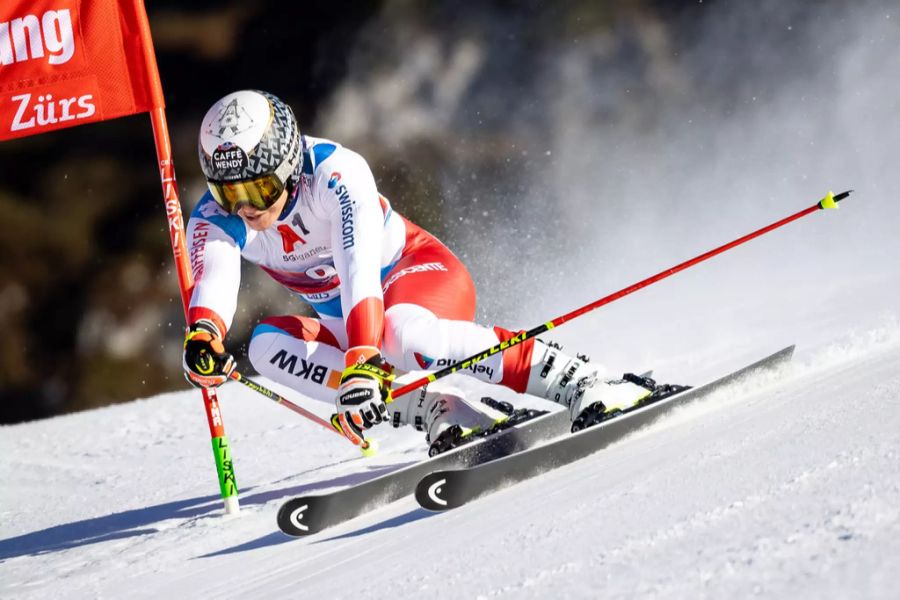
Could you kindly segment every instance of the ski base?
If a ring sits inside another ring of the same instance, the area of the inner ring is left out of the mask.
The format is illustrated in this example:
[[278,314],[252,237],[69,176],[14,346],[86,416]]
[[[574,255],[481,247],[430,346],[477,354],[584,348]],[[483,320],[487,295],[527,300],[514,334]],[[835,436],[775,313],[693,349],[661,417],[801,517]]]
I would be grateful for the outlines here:
[[633,410],[571,435],[565,435],[540,446],[470,467],[446,469],[432,472],[421,479],[415,490],[415,497],[423,508],[433,511],[444,511],[461,506],[475,499],[512,484],[583,458],[604,448],[656,420],[676,407],[701,398],[761,369],[772,369],[790,360],[795,346],[789,346],[754,363],[707,384],[689,389],[656,402]]

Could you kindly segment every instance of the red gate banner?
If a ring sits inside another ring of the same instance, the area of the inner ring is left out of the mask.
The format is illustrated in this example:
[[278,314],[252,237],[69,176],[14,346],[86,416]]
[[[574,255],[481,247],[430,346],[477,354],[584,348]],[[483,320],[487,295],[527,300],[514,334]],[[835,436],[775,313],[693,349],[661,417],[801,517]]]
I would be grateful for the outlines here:
[[143,0],[4,0],[0,5],[0,141],[148,111],[164,106]]
[[[150,112],[173,250],[183,303],[187,307],[192,281],[184,240],[184,231],[161,89],[148,21],[142,0],[0,0],[0,141],[143,112]],[[220,488],[227,514],[238,513],[239,505],[232,458],[214,388],[202,392],[211,435]]]

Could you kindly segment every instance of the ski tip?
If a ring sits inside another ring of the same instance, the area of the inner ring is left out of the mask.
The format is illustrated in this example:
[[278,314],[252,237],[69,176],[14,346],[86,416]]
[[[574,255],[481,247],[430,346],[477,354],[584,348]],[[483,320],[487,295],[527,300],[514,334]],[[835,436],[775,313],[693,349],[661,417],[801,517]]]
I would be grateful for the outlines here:
[[429,511],[438,512],[446,510],[454,507],[447,497],[445,487],[447,483],[448,477],[446,472],[439,471],[435,471],[422,478],[416,487],[414,495],[421,507]]
[[277,523],[280,530],[287,535],[293,537],[299,537],[311,535],[316,533],[320,530],[316,525],[314,520],[310,521],[308,513],[312,508],[311,512],[315,513],[316,506],[315,499],[299,497],[286,501],[280,508],[277,515]]

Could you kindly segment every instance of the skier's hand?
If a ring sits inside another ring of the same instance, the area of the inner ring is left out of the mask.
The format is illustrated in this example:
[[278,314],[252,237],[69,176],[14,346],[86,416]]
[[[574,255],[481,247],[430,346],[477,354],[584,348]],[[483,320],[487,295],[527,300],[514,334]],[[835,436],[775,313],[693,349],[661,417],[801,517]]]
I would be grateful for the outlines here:
[[344,370],[336,399],[336,413],[332,418],[332,425],[357,446],[365,441],[363,431],[387,419],[387,403],[391,401],[390,387],[389,383],[394,377],[383,368],[385,365],[380,355],[374,355],[368,362],[352,365]]
[[235,367],[234,357],[226,351],[217,328],[210,322],[202,320],[191,326],[186,335],[184,347],[183,364],[186,380],[196,387],[205,388],[216,387],[226,382]]

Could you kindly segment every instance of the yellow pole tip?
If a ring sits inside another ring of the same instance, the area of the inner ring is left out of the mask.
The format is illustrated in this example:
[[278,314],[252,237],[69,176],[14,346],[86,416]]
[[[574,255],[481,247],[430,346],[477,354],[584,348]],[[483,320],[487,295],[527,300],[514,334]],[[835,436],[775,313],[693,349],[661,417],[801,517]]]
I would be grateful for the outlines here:
[[832,191],[829,191],[823,199],[819,203],[820,208],[825,209],[838,209],[839,207],[838,203],[834,199],[834,195]]
[[361,451],[364,457],[372,457],[376,455],[378,451],[378,444],[376,440],[370,439],[366,439],[366,446],[361,448]]

